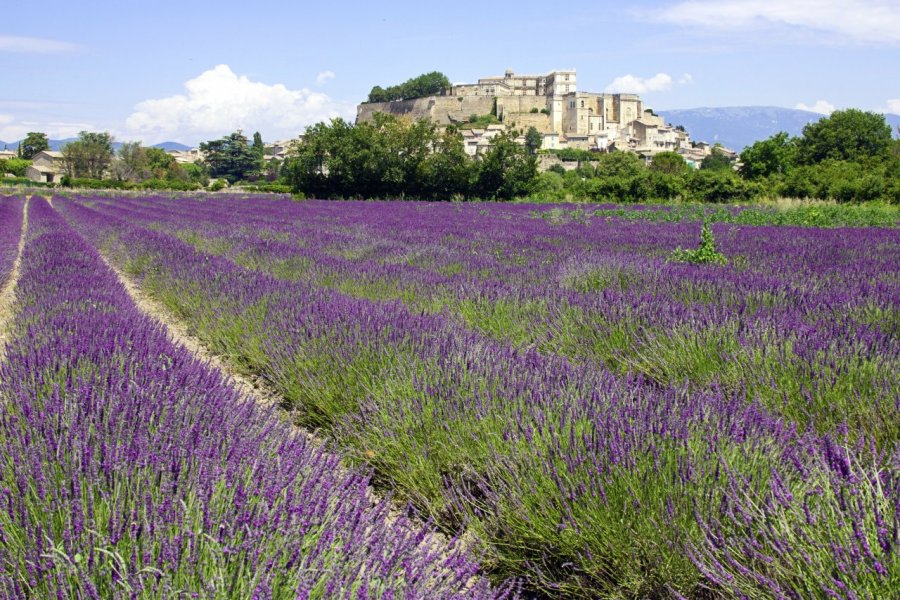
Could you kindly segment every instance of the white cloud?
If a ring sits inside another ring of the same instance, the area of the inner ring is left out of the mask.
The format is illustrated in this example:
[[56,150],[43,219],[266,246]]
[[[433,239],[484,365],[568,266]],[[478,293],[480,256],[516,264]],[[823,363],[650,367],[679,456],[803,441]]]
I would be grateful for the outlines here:
[[49,54],[73,52],[78,50],[79,46],[75,44],[63,41],[40,38],[17,36],[0,35],[0,52],[36,54]]
[[604,90],[609,93],[627,93],[642,94],[650,92],[656,92],[668,90],[672,87],[673,80],[670,75],[663,73],[658,73],[652,77],[645,79],[629,74],[615,78]]
[[887,100],[887,103],[884,112],[891,114],[900,114],[900,98],[896,99],[891,99]]
[[694,0],[678,2],[649,17],[667,22],[719,30],[758,27],[773,24],[805,28],[834,35],[844,39],[867,43],[900,43],[900,5],[894,0]]
[[321,72],[317,75],[316,80],[317,84],[321,85],[332,79],[336,78],[335,72],[328,70],[325,71]]
[[678,84],[683,85],[689,84],[693,82],[693,76],[689,73],[684,73],[680,79],[679,77]]
[[244,76],[235,74],[228,65],[221,64],[184,83],[186,93],[158,99],[149,99],[138,103],[126,122],[125,139],[138,138],[149,144],[170,140],[194,141],[216,138],[239,129],[249,132],[259,131],[266,140],[296,137],[308,125],[335,117],[352,117],[354,107],[335,101],[326,94],[313,92],[308,89],[291,90],[282,84],[269,84],[253,81]]
[[831,103],[825,100],[818,100],[811,106],[803,103],[799,103],[793,108],[828,115],[835,111],[836,107]]

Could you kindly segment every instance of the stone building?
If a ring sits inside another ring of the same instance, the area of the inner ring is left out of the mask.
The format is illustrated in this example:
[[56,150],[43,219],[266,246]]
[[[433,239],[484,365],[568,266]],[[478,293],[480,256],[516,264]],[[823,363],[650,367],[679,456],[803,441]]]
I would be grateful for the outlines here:
[[477,84],[458,84],[451,86],[449,96],[495,96],[499,97],[518,96],[538,96],[542,97],[565,94],[576,90],[576,70],[566,71],[554,71],[546,75],[528,75],[516,74],[511,70],[507,70],[503,76],[490,77],[479,79]]
[[475,84],[455,84],[442,95],[390,102],[360,104],[357,111],[357,122],[371,121],[377,111],[406,116],[414,119],[427,118],[440,125],[455,124],[463,128],[471,115],[495,114],[506,128],[523,130],[533,127],[544,136],[544,147],[555,149],[570,147],[603,151],[613,148],[640,151],[649,154],[675,149],[685,140],[658,117],[646,111],[639,95],[584,92],[577,91],[576,70],[557,70],[544,75],[518,74],[509,70],[502,76],[481,78]]
[[34,182],[49,183],[58,183],[65,173],[65,169],[62,152],[47,150],[36,153],[32,158],[32,164],[26,168],[25,174],[27,178]]

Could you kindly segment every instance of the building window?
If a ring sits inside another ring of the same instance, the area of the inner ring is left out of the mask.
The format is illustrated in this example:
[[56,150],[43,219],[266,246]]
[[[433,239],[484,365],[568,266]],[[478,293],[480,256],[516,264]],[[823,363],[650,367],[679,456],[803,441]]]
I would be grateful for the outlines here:
[[580,103],[580,107],[583,108],[584,106],[584,100],[581,100]]

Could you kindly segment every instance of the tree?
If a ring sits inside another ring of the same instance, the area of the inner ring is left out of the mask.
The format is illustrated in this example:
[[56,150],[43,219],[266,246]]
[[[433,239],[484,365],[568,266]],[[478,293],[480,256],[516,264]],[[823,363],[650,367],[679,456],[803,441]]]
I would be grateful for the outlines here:
[[543,141],[543,135],[533,126],[528,128],[525,137],[525,145],[530,154],[534,155],[541,148]]
[[265,146],[261,135],[258,131],[254,133],[251,149],[257,160],[257,172],[262,173],[265,169]]
[[730,170],[720,169],[702,169],[690,173],[686,180],[685,192],[691,200],[702,202],[724,203],[731,202],[750,201],[755,197],[758,191],[756,184],[743,180]]
[[643,159],[631,153],[625,152],[613,152],[606,154],[597,154],[594,168],[596,176],[607,177],[634,177],[641,176],[646,172],[646,168]]
[[10,173],[18,177],[24,177],[27,167],[32,164],[30,160],[19,158],[12,158],[4,160],[0,160],[0,177],[4,176],[6,173]]
[[690,168],[685,161],[682,156],[674,152],[662,152],[653,156],[651,161],[650,168],[653,171],[670,175],[677,175],[687,172]]
[[583,184],[575,189],[582,195],[598,201],[631,202],[639,202],[648,200],[652,193],[649,170],[645,165],[644,160],[634,154],[623,152],[614,152],[606,154],[598,154],[595,161],[589,166],[584,166],[572,173],[584,178]]
[[150,177],[161,179],[167,179],[178,178],[181,170],[174,157],[161,148],[151,147],[145,149],[145,166],[150,173]]
[[447,128],[439,140],[435,143],[433,151],[419,164],[417,178],[417,192],[421,197],[430,199],[447,200],[455,196],[468,196],[471,190],[473,167],[472,161],[465,151],[462,135],[452,126]]
[[46,134],[38,132],[28,132],[25,138],[19,146],[20,157],[29,160],[35,155],[40,152],[49,149],[49,141]]
[[765,140],[759,141],[744,149],[740,156],[741,162],[740,172],[743,177],[753,180],[785,173],[795,165],[797,156],[797,138],[792,138],[785,132],[781,132]]
[[478,171],[477,193],[486,198],[510,199],[515,197],[528,195],[533,187],[537,173],[537,162],[535,156],[529,154],[526,148],[515,143],[512,133],[504,132],[492,139],[492,144],[481,160]]
[[204,156],[204,161],[212,177],[220,177],[225,179],[230,183],[245,179],[257,173],[259,167],[256,155],[250,147],[247,139],[240,130],[220,139],[206,142],[200,144],[200,149]]
[[140,181],[147,178],[147,149],[139,142],[126,142],[121,145],[118,152],[119,160],[114,163],[114,173],[117,179],[135,182]]
[[712,150],[710,154],[705,157],[701,162],[700,168],[706,170],[723,170],[732,171],[732,160],[723,152],[719,146],[715,146]]
[[320,122],[307,128],[302,141],[294,146],[282,169],[282,173],[295,192],[302,192],[309,196],[320,197],[329,197],[331,190],[332,168],[328,165],[333,155],[334,138],[339,136],[338,130],[347,130],[351,125],[338,117],[329,123]]
[[398,85],[390,86],[386,89],[375,85],[370,92],[367,102],[382,102],[406,99],[410,99],[440,94],[451,86],[449,79],[442,73],[434,71],[410,79]]
[[834,112],[830,116],[805,126],[802,135],[797,144],[797,155],[799,164],[810,165],[829,159],[856,161],[869,157],[885,158],[889,153],[892,142],[891,129],[883,115],[856,109],[848,109]]
[[114,138],[107,132],[94,132],[80,131],[78,139],[64,146],[62,150],[64,164],[68,175],[72,177],[86,177],[96,179],[102,179],[110,165],[114,154],[112,146]]
[[459,169],[472,166],[463,149],[461,137],[452,127],[439,136],[437,126],[425,119],[414,121],[378,112],[371,121],[354,125],[335,118],[330,124],[320,123],[307,129],[302,142],[295,146],[293,153],[282,168],[284,177],[296,191],[320,197],[444,197],[448,194],[468,193],[468,177],[461,177]]

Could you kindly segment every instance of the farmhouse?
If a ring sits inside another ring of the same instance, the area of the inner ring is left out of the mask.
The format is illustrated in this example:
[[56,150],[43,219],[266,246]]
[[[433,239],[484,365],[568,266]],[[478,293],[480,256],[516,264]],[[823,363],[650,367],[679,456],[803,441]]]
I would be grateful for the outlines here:
[[32,157],[32,164],[26,168],[25,174],[27,178],[34,182],[51,183],[57,183],[65,173],[64,161],[62,153],[58,151],[43,150]]

